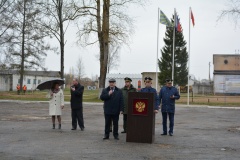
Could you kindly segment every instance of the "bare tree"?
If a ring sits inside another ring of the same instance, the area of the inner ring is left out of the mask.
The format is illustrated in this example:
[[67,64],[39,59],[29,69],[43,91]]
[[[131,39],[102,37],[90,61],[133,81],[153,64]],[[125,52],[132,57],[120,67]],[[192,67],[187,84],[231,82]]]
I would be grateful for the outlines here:
[[110,45],[109,52],[109,57],[107,66],[108,68],[107,73],[111,73],[109,72],[113,69],[117,69],[119,65],[120,61],[119,50],[120,52],[120,46],[113,47],[115,46]]
[[[72,8],[68,2],[70,1],[68,0],[41,0],[41,3],[38,4],[41,6],[41,13],[43,13],[43,18],[43,20],[41,23],[49,32],[52,35],[56,38],[59,43],[60,49],[61,60],[60,67],[60,71],[61,77],[63,80],[64,76],[64,49],[66,41],[65,40],[65,34],[66,32],[70,21],[69,20],[70,15],[69,14]],[[48,17],[46,18],[44,18],[44,17]]]
[[11,68],[19,69],[20,77],[20,85],[22,90],[24,70],[27,69],[41,68],[44,69],[43,64],[44,66],[44,56],[46,56],[46,52],[50,50],[50,45],[46,44],[44,38],[48,35],[42,27],[38,25],[41,20],[39,17],[40,11],[36,5],[36,1],[28,0],[16,0],[13,2],[12,9],[14,10],[13,15],[11,21],[12,24],[8,30],[8,33],[12,40],[8,42],[8,46],[6,47],[6,51],[7,55],[11,58]]
[[79,37],[79,43],[84,46],[86,46],[98,43],[99,44],[100,78],[99,86],[101,91],[102,88],[105,88],[105,82],[107,70],[109,59],[109,46],[111,43],[114,47],[116,45],[127,44],[129,37],[133,31],[133,20],[128,16],[126,11],[128,7],[131,3],[143,4],[143,0],[83,0],[78,3],[75,3],[74,6],[76,12],[73,14],[72,19],[79,18],[81,22],[78,23],[79,31],[78,33]]
[[84,71],[85,67],[84,69],[84,64],[82,59],[80,56],[77,61],[76,70],[78,79],[81,80],[79,79],[83,78],[84,74],[85,75]]
[[[109,51],[107,67],[107,73],[110,73],[111,70],[116,69],[119,67],[120,59],[120,54],[119,56],[120,50],[120,46],[112,46],[110,43]],[[97,53],[96,58],[99,59],[100,55],[98,54]]]
[[236,27],[238,24],[238,23],[240,16],[240,0],[228,0],[228,4],[226,6],[227,8],[222,10],[220,14],[220,16],[219,16],[217,21],[218,21],[226,17],[227,15],[228,17],[228,18],[232,19]]
[[1,20],[0,27],[0,46],[2,46],[6,41],[10,41],[10,37],[8,36],[3,36],[7,34],[8,34],[7,31],[11,26],[12,24],[11,20],[12,14],[11,14],[13,11],[11,6],[13,3],[13,1],[11,0],[1,0],[0,3],[0,16]]
[[9,56],[4,53],[6,52],[4,52],[6,48],[5,44],[10,41],[11,41],[12,37],[10,36],[9,35],[8,30],[12,25],[13,23],[11,22],[12,16],[13,15],[12,12],[13,12],[12,8],[13,0],[1,0],[0,3],[0,17],[1,21],[0,26],[0,68],[2,69],[6,69],[8,66],[10,58]]

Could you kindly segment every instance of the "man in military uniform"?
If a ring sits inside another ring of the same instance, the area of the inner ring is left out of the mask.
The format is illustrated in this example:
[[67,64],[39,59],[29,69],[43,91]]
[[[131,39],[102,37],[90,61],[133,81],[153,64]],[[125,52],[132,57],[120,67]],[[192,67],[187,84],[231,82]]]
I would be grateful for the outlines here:
[[139,91],[141,92],[154,93],[155,98],[155,102],[154,111],[156,113],[158,113],[159,107],[159,102],[156,89],[151,87],[152,83],[152,78],[150,77],[145,77],[144,81],[145,85],[145,88],[143,88]]
[[123,79],[125,80],[125,85],[122,89],[123,95],[124,104],[123,119],[123,131],[120,133],[126,133],[127,129],[127,121],[128,105],[128,92],[135,92],[137,91],[135,87],[131,84],[132,80],[131,78],[127,77]]
[[180,96],[177,89],[176,88],[172,86],[172,80],[170,79],[166,79],[166,86],[162,87],[159,94],[159,99],[160,105],[162,101],[161,109],[162,115],[163,133],[160,135],[167,135],[167,117],[169,117],[170,124],[169,125],[169,135],[172,136],[173,136],[174,117],[175,111],[175,100],[179,99],[180,97]]

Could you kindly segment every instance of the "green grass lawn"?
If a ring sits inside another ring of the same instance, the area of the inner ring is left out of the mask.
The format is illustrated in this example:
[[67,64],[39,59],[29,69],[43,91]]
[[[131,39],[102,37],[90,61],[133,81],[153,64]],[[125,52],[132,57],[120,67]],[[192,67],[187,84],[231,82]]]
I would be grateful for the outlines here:
[[[48,92],[49,91],[46,90],[42,91],[35,91],[32,93],[31,91],[27,91],[25,95],[23,93],[19,93],[21,94],[19,95],[18,96],[16,91],[3,92],[0,92],[0,99],[11,100],[20,100],[37,101],[48,101],[48,98],[47,100],[46,96]],[[98,98],[98,90],[85,90],[83,96],[83,102],[103,102],[99,99]],[[64,90],[64,100],[66,101],[70,101],[70,89],[68,88]]]
[[[194,94],[193,97],[190,93],[189,102],[190,105],[200,105],[219,106],[233,106],[240,107],[240,96],[227,96],[221,95],[223,96],[207,95],[200,95]],[[24,96],[22,92],[19,96],[16,91],[4,92],[0,92],[0,99],[9,100],[19,100],[38,101],[49,101],[46,97],[48,91],[44,91],[38,91],[32,92],[28,91]],[[98,97],[98,90],[85,90],[83,96],[83,102],[102,102]],[[186,93],[182,93],[180,99],[175,102],[178,104],[183,104],[183,105],[187,104],[187,95]],[[65,102],[70,101],[70,90],[71,89],[67,88],[64,90]]]

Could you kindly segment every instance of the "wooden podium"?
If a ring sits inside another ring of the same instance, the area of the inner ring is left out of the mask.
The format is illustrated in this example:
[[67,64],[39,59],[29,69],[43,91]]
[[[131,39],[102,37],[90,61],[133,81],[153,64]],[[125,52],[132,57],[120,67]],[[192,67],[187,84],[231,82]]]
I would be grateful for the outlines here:
[[128,109],[127,126],[127,130],[126,141],[129,142],[149,143],[153,143],[154,141],[155,127],[155,117],[154,108],[155,102],[154,93],[133,92],[129,92],[128,95]]

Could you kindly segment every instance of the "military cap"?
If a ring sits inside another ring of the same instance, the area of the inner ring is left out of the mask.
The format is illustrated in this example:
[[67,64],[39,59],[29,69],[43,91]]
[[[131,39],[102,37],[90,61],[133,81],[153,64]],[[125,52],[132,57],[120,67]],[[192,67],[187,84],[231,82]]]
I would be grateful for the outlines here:
[[145,77],[144,81],[151,81],[153,79],[150,77]]
[[110,77],[109,82],[115,82],[117,81],[113,78],[111,78]]
[[123,78],[125,79],[123,80],[128,81],[132,82],[132,79],[128,77]]
[[172,82],[174,80],[170,79],[166,79],[165,82]]

